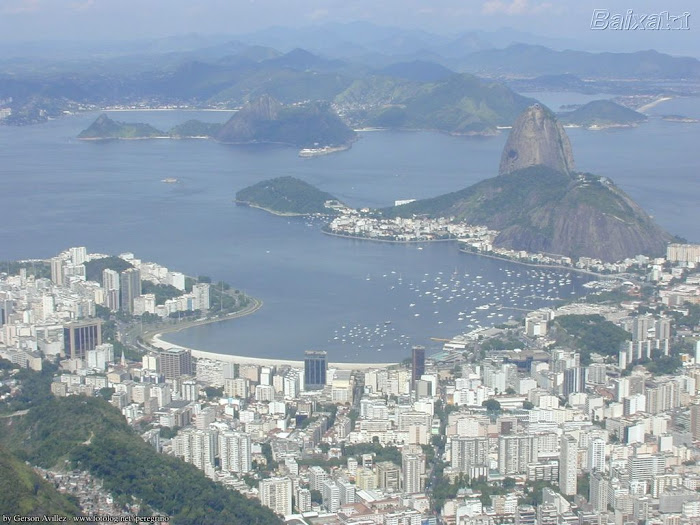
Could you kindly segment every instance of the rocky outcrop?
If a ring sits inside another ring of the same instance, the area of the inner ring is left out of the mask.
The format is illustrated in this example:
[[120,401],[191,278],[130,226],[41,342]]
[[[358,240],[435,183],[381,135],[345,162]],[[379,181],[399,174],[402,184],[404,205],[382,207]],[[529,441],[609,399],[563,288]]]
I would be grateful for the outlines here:
[[275,143],[296,146],[302,148],[314,148],[348,146],[356,137],[355,132],[346,125],[333,110],[329,103],[317,102],[284,106],[267,94],[247,104],[223,126],[216,136],[217,140],[227,143]]
[[646,212],[607,178],[573,172],[574,164],[570,143],[562,127],[551,112],[542,106],[536,105],[529,108],[517,119],[503,152],[499,176],[485,180],[463,190],[385,210],[386,216],[407,216],[422,214],[437,217],[456,217],[472,224],[485,225],[500,232],[494,245],[514,249],[577,257],[586,256],[609,262],[617,261],[640,254],[661,256],[672,237],[660,228]]
[[222,142],[233,142],[238,143],[259,141],[260,127],[262,123],[273,121],[277,119],[283,105],[268,95],[264,95],[254,101],[248,103],[229,119],[221,129],[215,138]]
[[517,119],[512,128],[502,154],[499,170],[499,175],[503,175],[533,166],[541,165],[566,174],[572,174],[575,168],[571,145],[565,131],[552,112],[540,104],[535,104],[524,111]]

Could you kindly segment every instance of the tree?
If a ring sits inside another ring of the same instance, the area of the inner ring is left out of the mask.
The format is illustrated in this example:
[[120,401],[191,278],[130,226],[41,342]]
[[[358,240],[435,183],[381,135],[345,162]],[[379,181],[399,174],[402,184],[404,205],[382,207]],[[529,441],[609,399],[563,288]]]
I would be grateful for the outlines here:
[[523,409],[527,410],[531,410],[534,408],[534,404],[529,401],[525,400],[527,401],[523,401]]
[[488,412],[495,413],[497,413],[501,411],[501,406],[499,402],[497,400],[493,399],[488,399],[482,403],[482,406],[486,408]]
[[312,503],[316,503],[321,504],[323,500],[321,492],[317,490],[313,489],[310,492],[310,498]]
[[223,396],[223,387],[216,388],[216,387],[209,386],[204,388],[207,399],[212,400],[210,399],[219,398]]

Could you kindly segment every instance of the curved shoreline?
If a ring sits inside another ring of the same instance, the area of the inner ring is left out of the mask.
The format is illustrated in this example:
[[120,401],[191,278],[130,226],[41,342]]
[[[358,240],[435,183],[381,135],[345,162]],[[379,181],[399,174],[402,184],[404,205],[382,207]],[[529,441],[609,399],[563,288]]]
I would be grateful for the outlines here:
[[597,277],[610,278],[621,277],[625,275],[620,273],[614,274],[603,274],[587,270],[562,265],[558,265],[538,263],[530,263],[488,254],[468,251],[460,249],[460,253],[479,256],[526,266],[535,267],[548,268],[558,270],[575,272]]
[[[225,354],[210,351],[200,350],[171,343],[162,339],[162,335],[187,329],[198,326],[231,320],[253,314],[263,306],[263,301],[251,297],[253,304],[239,311],[225,316],[182,323],[144,333],[143,338],[146,345],[151,348],[157,349],[184,348],[190,351],[193,357],[203,359],[208,359],[237,364],[252,364],[260,366],[268,366],[285,365],[300,368],[304,367],[304,360],[289,360],[274,358],[262,358]],[[385,368],[396,365],[398,363],[364,363],[328,362],[329,368],[352,370],[359,370],[375,368]]]
[[321,233],[331,236],[349,239],[364,241],[388,243],[401,244],[415,244],[458,241],[458,238],[437,239],[421,240],[404,241],[363,237],[346,234],[339,234],[321,229]]

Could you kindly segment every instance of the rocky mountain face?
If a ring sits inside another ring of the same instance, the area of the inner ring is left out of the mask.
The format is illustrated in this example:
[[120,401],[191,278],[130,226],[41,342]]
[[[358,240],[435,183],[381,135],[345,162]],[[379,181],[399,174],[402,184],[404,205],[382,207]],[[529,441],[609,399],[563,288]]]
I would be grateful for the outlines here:
[[215,137],[219,141],[229,143],[274,143],[291,145],[303,148],[311,148],[349,145],[356,137],[356,133],[342,121],[328,103],[316,102],[294,105],[284,105],[268,95],[264,95],[250,102],[234,115],[223,126]]
[[268,95],[264,95],[259,98],[247,104],[230,119],[225,124],[216,136],[217,140],[224,142],[249,142],[258,140],[260,123],[273,121],[277,119],[283,105]]
[[499,247],[577,257],[586,256],[610,262],[641,254],[662,255],[671,236],[660,228],[647,213],[609,179],[589,174],[575,173],[570,143],[562,127],[547,109],[538,105],[529,108],[517,119],[504,149],[499,176],[485,180],[460,191],[384,210],[387,216],[410,216],[416,214],[458,218],[472,224],[480,224],[501,231],[494,243]]
[[552,112],[540,104],[536,104],[526,109],[517,119],[512,128],[502,154],[499,170],[499,175],[508,174],[527,167],[542,165],[566,174],[571,174],[575,169],[571,145],[565,131]]

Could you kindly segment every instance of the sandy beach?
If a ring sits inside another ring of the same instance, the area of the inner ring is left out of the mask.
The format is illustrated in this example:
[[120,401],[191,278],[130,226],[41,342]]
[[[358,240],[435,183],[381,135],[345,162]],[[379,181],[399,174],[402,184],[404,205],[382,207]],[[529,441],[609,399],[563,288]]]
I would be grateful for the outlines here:
[[672,97],[660,97],[657,99],[653,101],[638,108],[636,111],[640,113],[643,113],[661,103],[672,99]]
[[[158,349],[187,348],[195,358],[218,360],[226,363],[245,364],[251,364],[261,366],[289,366],[299,368],[304,368],[304,360],[289,360],[274,358],[263,358],[225,354],[194,349],[167,342],[160,337],[164,334],[174,332],[206,324],[231,320],[252,314],[261,308],[264,304],[260,300],[251,298],[252,304],[248,307],[240,311],[221,318],[206,319],[187,323],[183,323],[144,334],[143,338],[150,346]],[[363,370],[375,368],[384,368],[395,365],[397,363],[338,363],[332,362],[328,364],[329,368],[345,370]]]

